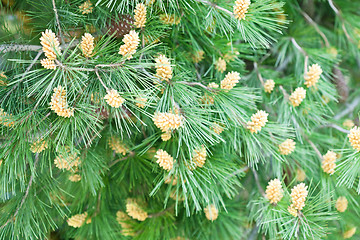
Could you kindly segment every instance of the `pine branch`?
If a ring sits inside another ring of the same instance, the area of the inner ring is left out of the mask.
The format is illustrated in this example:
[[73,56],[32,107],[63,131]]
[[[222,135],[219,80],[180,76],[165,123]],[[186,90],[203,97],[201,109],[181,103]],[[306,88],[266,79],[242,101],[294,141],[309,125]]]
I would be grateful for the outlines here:
[[309,15],[300,9],[300,13],[303,15],[307,22],[313,26],[318,33],[323,39],[326,47],[330,47],[329,41],[328,40],[325,34],[321,31],[319,27],[313,20]]
[[109,164],[109,168],[113,166],[119,162],[123,161],[129,158],[130,157],[134,156],[135,154],[135,152],[131,151],[128,155],[120,159],[118,159],[114,161]]
[[349,103],[345,109],[336,115],[334,116],[334,120],[338,120],[347,115],[353,112],[354,109],[359,106],[360,102],[360,96],[358,97],[356,97],[350,104]]
[[214,8],[222,11],[228,14],[229,15],[233,16],[233,13],[230,11],[224,8],[219,6],[212,2],[205,0],[194,0],[201,3],[202,3],[206,5],[208,5]]
[[325,128],[330,127],[328,128],[333,128],[341,132],[349,134],[350,132],[350,131],[343,128],[335,124],[327,124],[325,125],[319,126],[319,128]]
[[60,23],[58,14],[55,2],[55,0],[52,0],[53,10],[54,11],[57,24],[59,31],[59,33],[62,43],[65,43],[63,36],[63,33],[62,32]]
[[304,136],[305,140],[309,143],[320,159],[320,163],[321,162],[323,161],[323,157],[322,155],[314,143],[306,136]]
[[259,178],[257,173],[253,168],[249,168],[252,170],[256,184],[260,192],[263,197],[266,197],[265,192],[261,186],[260,181],[259,183]]
[[255,70],[260,81],[262,85],[264,85],[264,81],[259,71],[257,62],[255,62],[253,63],[254,67],[254,71]]
[[205,89],[210,91],[214,91],[216,89],[211,88],[206,86],[201,83],[197,82],[192,82],[180,81],[176,83],[184,84],[190,86],[199,86]]
[[[14,51],[16,52],[31,51],[38,52],[42,51],[42,46],[38,45],[34,45],[18,44],[3,44],[1,45],[0,46],[0,53],[5,53]],[[75,40],[70,43],[70,44],[68,43],[62,44],[60,47],[64,49],[69,48],[71,48],[77,45],[80,42],[77,40]]]
[[345,26],[345,21],[340,10],[336,7],[333,1],[334,0],[328,0],[328,2],[330,6],[335,13],[339,18],[340,19],[342,28],[347,39],[352,43],[354,43],[354,41],[349,34]]
[[174,205],[173,205],[169,207],[160,212],[156,213],[149,214],[148,217],[149,218],[153,218],[161,216],[172,210],[174,207]]
[[27,187],[24,195],[20,203],[20,204],[16,210],[13,216],[8,219],[0,228],[1,229],[2,229],[8,225],[18,214],[21,208],[25,202],[25,201],[28,196],[30,189],[30,188],[32,185],[34,177],[36,170],[37,164],[39,160],[39,154],[36,154],[35,157],[34,168],[33,172],[35,173],[31,175],[28,186]]

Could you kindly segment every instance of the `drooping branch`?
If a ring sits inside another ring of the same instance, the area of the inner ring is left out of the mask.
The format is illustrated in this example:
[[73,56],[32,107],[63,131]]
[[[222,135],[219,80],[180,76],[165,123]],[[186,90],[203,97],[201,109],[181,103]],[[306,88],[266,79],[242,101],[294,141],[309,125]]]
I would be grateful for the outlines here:
[[[25,202],[25,201],[29,194],[30,189],[32,185],[34,177],[35,174],[32,174],[30,178],[29,182],[24,195],[20,203],[15,212],[0,228],[1,229],[2,229],[8,225],[18,214],[20,210]],[[37,164],[39,160],[39,155],[37,154],[35,155],[34,170],[33,169],[34,173],[36,170]]]

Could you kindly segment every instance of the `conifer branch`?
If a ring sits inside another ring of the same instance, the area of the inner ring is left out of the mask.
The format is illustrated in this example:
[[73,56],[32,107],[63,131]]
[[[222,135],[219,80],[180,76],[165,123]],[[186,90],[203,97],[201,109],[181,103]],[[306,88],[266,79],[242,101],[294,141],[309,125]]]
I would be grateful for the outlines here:
[[345,109],[336,115],[334,116],[334,120],[338,120],[347,115],[353,112],[355,108],[359,106],[360,104],[360,96],[358,97],[356,97],[351,103],[347,105]]
[[354,43],[354,41],[349,34],[347,30],[345,25],[345,21],[340,10],[336,7],[333,1],[334,0],[328,0],[328,2],[330,6],[335,13],[339,18],[341,22],[341,26],[347,39],[352,43]]
[[319,128],[324,128],[328,127],[333,128],[341,132],[349,134],[350,132],[350,131],[343,128],[335,124],[331,124],[333,123],[329,124],[328,124],[320,126]]
[[161,216],[172,210],[174,207],[174,205],[171,206],[157,213],[153,213],[148,215],[148,218],[153,218]]
[[114,161],[109,164],[109,168],[113,166],[119,162],[123,161],[129,158],[130,157],[134,156],[135,154],[135,152],[131,151],[128,155],[122,158],[118,159]]
[[30,177],[30,179],[24,195],[20,203],[20,204],[13,215],[0,227],[0,229],[2,229],[8,225],[18,214],[20,210],[25,202],[25,201],[29,194],[30,189],[32,185],[34,177],[36,170],[37,164],[39,160],[39,155],[38,152],[35,156],[34,168],[33,172],[34,172]]
[[184,84],[190,86],[199,86],[205,89],[210,91],[214,91],[216,89],[211,88],[206,86],[201,83],[197,82],[192,82],[180,81],[176,83]]
[[257,172],[251,167],[249,168],[252,170],[256,184],[260,192],[263,197],[267,197],[266,196],[265,192],[261,186],[260,181],[259,183],[259,178]]
[[[14,51],[18,52],[29,51],[38,52],[42,51],[42,46],[38,45],[34,45],[18,44],[3,44],[1,45],[0,46],[0,53],[5,53]],[[62,49],[71,48],[77,45],[80,42],[77,40],[75,40],[70,43],[65,43],[60,46]]]
[[55,0],[52,0],[53,10],[54,11],[57,24],[59,31],[59,33],[62,43],[64,43],[64,40],[62,31],[60,23],[58,14],[55,2]]
[[305,50],[299,45],[293,37],[291,37],[291,41],[295,47],[297,49],[305,56],[307,56],[307,54]]
[[313,26],[318,33],[322,38],[324,41],[326,47],[330,47],[329,41],[328,40],[325,34],[321,31],[319,27],[309,15],[305,12],[301,10],[300,11],[300,12],[304,17],[309,24]]
[[264,81],[258,68],[258,66],[257,62],[255,62],[253,63],[254,67],[254,71],[255,70],[260,81],[262,85],[264,85]]
[[304,136],[305,139],[310,145],[316,153],[318,156],[320,160],[321,163],[323,161],[323,157],[322,155],[314,143],[306,136]]
[[214,8],[222,11],[228,14],[229,15],[233,16],[233,13],[230,11],[222,7],[221,7],[214,3],[206,0],[194,0],[201,3],[202,3],[206,5],[208,5]]

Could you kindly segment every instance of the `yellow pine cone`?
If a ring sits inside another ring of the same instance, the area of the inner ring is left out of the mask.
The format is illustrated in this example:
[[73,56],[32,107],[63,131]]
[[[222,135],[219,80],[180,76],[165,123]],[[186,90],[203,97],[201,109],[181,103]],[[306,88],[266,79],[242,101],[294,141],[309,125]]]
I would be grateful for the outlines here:
[[223,80],[221,82],[221,89],[231,90],[231,89],[235,87],[235,85],[239,82],[240,78],[240,76],[238,72],[233,71],[228,73],[227,74]]
[[283,192],[280,180],[278,179],[274,179],[270,181],[269,181],[268,185],[266,189],[266,197],[270,202],[272,204],[276,204],[281,200],[283,196]]
[[120,139],[114,136],[112,136],[108,139],[108,143],[110,147],[115,153],[124,155],[128,152],[128,148],[120,141]]
[[325,173],[332,174],[335,172],[336,164],[335,162],[337,157],[336,153],[333,153],[335,152],[329,150],[324,156],[323,154],[322,168]]
[[224,128],[217,123],[215,121],[212,126],[211,125],[211,129],[217,134],[220,135],[224,130]]
[[7,76],[3,73],[5,72],[0,72],[0,86],[6,86],[7,85],[7,81],[5,80],[7,80]]
[[204,210],[205,215],[208,220],[213,221],[217,219],[218,217],[218,210],[215,206],[214,204],[210,204],[212,205],[208,205]]
[[295,145],[296,143],[291,139],[286,139],[284,142],[279,145],[279,150],[281,155],[288,155],[292,153],[295,149]]
[[69,177],[68,179],[73,182],[79,182],[81,180],[81,176],[78,174],[74,174],[70,176]]
[[300,182],[304,181],[306,178],[306,174],[304,170],[300,168],[299,168],[297,169],[296,170],[296,180]]
[[146,19],[146,8],[145,4],[141,3],[138,3],[134,11],[135,15],[134,16],[135,21],[134,24],[137,28],[140,28],[145,27]]
[[356,232],[356,227],[354,227],[348,230],[343,233],[343,238],[346,239],[351,238]]
[[249,129],[251,133],[256,133],[261,130],[261,128],[265,126],[268,121],[267,116],[268,118],[268,113],[262,110],[258,110],[257,113],[253,114],[251,117],[251,121],[247,122],[247,129]]
[[93,53],[94,47],[94,38],[91,34],[87,33],[85,33],[83,37],[82,35],[82,40],[80,46],[85,57],[91,57]]
[[128,60],[131,59],[136,52],[136,50],[140,42],[139,36],[138,33],[133,30],[132,29],[129,33],[124,36],[123,41],[124,43],[121,47],[120,45],[119,54],[120,54],[127,57]]
[[349,141],[351,145],[355,150],[360,151],[360,128],[356,126],[351,129],[349,134],[348,135]]
[[109,105],[112,107],[117,108],[121,107],[122,105],[125,101],[125,99],[120,96],[117,90],[112,89],[108,91],[104,98],[108,104]]
[[159,165],[159,166],[163,168],[163,169],[168,171],[172,169],[173,167],[174,159],[165,151],[161,149],[159,149],[156,153],[156,155],[154,157],[158,160],[156,161]]
[[348,129],[350,129],[355,126],[354,122],[350,119],[346,119],[343,123],[343,126]]
[[314,64],[312,65],[311,65],[308,71],[304,76],[305,82],[305,84],[308,88],[316,85],[316,84],[320,78],[321,73],[322,75],[322,70],[320,66],[318,64]]
[[197,51],[193,56],[192,54],[192,59],[194,63],[198,63],[204,59],[204,56],[205,52],[201,50]]
[[173,185],[173,186],[177,184],[177,177],[176,176],[172,177],[173,176],[168,176],[165,180],[164,182],[167,184],[169,184]]
[[66,96],[66,89],[61,86],[59,86],[53,90],[54,92],[51,98],[50,107],[57,115],[63,117],[68,118],[72,116],[74,116],[74,109],[68,107]]
[[47,59],[41,59],[40,62],[42,66],[46,69],[54,70],[56,69],[56,65],[54,60],[52,60],[45,58]]
[[212,82],[208,84],[208,87],[213,88],[219,88],[219,85],[213,82]]
[[226,61],[220,57],[216,62],[215,65],[215,69],[220,72],[223,73],[225,70],[226,72]]
[[48,147],[47,142],[44,140],[40,139],[32,143],[32,145],[30,147],[30,151],[34,153],[40,153]]
[[12,115],[13,114],[8,114],[8,113],[3,110],[5,109],[0,108],[0,124],[1,124],[5,126],[10,127],[14,125],[14,121],[11,121],[10,118]]
[[205,163],[207,155],[206,149],[202,144],[201,146],[195,149],[194,149],[192,161],[194,162],[197,167],[203,167],[203,166]]
[[302,87],[297,87],[294,92],[290,95],[289,100],[291,104],[291,105],[295,107],[300,105],[303,100],[305,99],[306,95],[306,90]]
[[162,135],[161,133],[161,137],[162,141],[167,141],[171,139],[171,131],[168,131],[164,132]]
[[80,11],[82,11],[82,14],[87,14],[92,13],[93,9],[92,4],[90,1],[91,0],[87,0],[89,1],[86,1],[82,4],[79,6]]
[[159,17],[160,21],[164,23],[164,24],[171,25],[178,25],[180,23],[181,19],[181,18],[176,16],[173,14],[161,14]]
[[67,220],[68,225],[72,227],[77,228],[81,227],[85,222],[85,218],[86,219],[88,215],[86,211],[85,213],[82,214],[78,214],[73,216]]
[[250,0],[236,0],[233,9],[234,17],[239,20],[245,19],[246,18],[246,14],[251,3]]
[[298,212],[294,207],[292,203],[288,208],[288,211],[292,216],[297,217],[298,216]]
[[299,183],[299,184],[292,188],[290,196],[291,196],[291,201],[294,209],[301,211],[305,205],[306,198],[308,194],[307,186],[303,183]]
[[153,119],[152,119],[154,123],[160,130],[164,132],[168,132],[170,130],[175,130],[181,127],[183,123],[183,116],[181,116],[181,115],[168,112],[169,113],[164,113],[156,112],[154,115]]
[[134,219],[141,221],[143,221],[147,219],[148,215],[148,213],[142,209],[138,203],[137,203],[135,199],[129,199],[131,198],[127,199],[126,207],[126,211],[128,215]]
[[70,153],[70,149],[69,147],[65,147],[66,153],[61,153],[54,159],[54,163],[56,167],[60,169],[64,169],[69,170],[74,167],[78,167],[80,164],[80,157],[78,157],[76,152],[72,153]]
[[346,197],[342,196],[338,198],[336,202],[335,206],[337,210],[337,211],[341,212],[345,212],[346,208],[347,210],[348,204],[348,199],[347,201]]
[[57,52],[60,56],[61,55],[61,51],[59,46],[60,44],[55,34],[51,30],[47,29],[46,28],[45,32],[42,32],[42,36],[40,38],[41,43],[43,52],[44,52],[46,57],[50,60],[55,60],[56,58],[56,54]]
[[161,54],[160,56],[155,59],[156,77],[157,77],[162,81],[164,80],[168,82],[172,79],[173,75],[171,64],[169,60],[166,56]]
[[125,236],[134,236],[135,234],[134,230],[132,229],[132,225],[130,224],[131,220],[131,218],[125,213],[121,211],[118,211],[116,214],[116,218],[117,222],[121,225],[122,229],[121,233]]
[[145,108],[146,104],[148,99],[146,97],[140,96],[142,97],[138,97],[134,100],[136,100],[136,106],[140,108]]
[[275,86],[275,84],[274,80],[270,79],[269,79],[265,81],[264,86],[264,91],[267,93],[271,93],[273,90]]

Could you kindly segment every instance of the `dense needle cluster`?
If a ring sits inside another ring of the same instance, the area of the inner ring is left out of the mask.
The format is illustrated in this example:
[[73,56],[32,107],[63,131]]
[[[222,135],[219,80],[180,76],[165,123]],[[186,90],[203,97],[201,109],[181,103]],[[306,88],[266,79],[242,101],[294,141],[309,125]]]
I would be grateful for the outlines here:
[[291,139],[286,139],[284,142],[279,145],[279,148],[280,154],[284,155],[288,155],[292,153],[295,149],[295,144],[297,143]]
[[306,90],[302,87],[297,87],[294,92],[290,95],[289,100],[292,106],[296,107],[300,105],[305,98],[306,96]]
[[322,75],[322,70],[320,66],[318,64],[314,64],[312,65],[311,65],[308,71],[304,76],[305,82],[305,84],[308,88],[316,85],[316,84],[320,78],[321,73]]
[[247,129],[249,129],[251,133],[258,133],[261,129],[261,128],[265,126],[268,121],[267,116],[268,118],[268,113],[262,110],[258,110],[257,113],[256,113],[251,116],[251,121],[247,122]]
[[233,9],[234,15],[236,19],[241,20],[246,18],[246,14],[251,3],[250,0],[236,0]]
[[168,171],[172,169],[173,168],[174,160],[172,156],[170,155],[165,151],[161,149],[159,149],[156,153],[155,158],[158,160],[156,161],[159,165],[159,166],[163,168],[163,169]]
[[135,21],[134,24],[137,28],[140,28],[145,27],[146,19],[146,8],[145,4],[141,3],[138,3],[134,11],[135,15],[134,16]]
[[126,211],[128,215],[134,219],[141,221],[143,221],[147,219],[148,215],[148,213],[142,209],[135,199],[128,198],[126,204]]
[[329,150],[324,156],[323,154],[322,168],[325,173],[332,174],[335,172],[336,165],[335,161],[336,161],[337,156],[335,152]]
[[351,145],[355,150],[360,151],[360,128],[357,126],[356,126],[351,129],[349,134],[348,135],[349,141]]
[[238,72],[233,71],[228,73],[227,74],[223,80],[221,82],[221,89],[230,90],[235,87],[235,85],[239,82],[240,78],[240,76]]
[[132,29],[129,33],[124,36],[123,41],[124,43],[121,47],[120,45],[119,54],[120,54],[127,57],[128,60],[131,59],[136,52],[136,50],[140,42],[139,36],[138,33],[133,30]]
[[80,46],[85,57],[91,57],[93,53],[94,47],[94,38],[91,34],[87,33],[85,33],[83,37],[82,35],[82,40]]
[[266,197],[270,202],[272,204],[276,204],[281,200],[283,196],[283,192],[280,180],[278,179],[274,179],[270,181],[269,181],[268,185],[266,189]]

